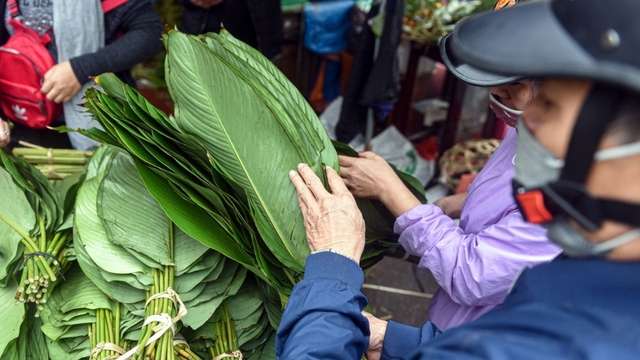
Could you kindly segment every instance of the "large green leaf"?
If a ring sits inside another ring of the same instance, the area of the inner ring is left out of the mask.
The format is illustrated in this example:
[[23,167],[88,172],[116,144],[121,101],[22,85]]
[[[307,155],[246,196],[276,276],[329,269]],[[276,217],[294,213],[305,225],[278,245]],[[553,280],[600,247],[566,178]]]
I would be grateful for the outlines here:
[[175,272],[176,278],[189,271],[193,265],[205,256],[209,248],[197,241],[196,241],[179,228],[175,228],[174,235],[175,242],[179,246],[175,246],[174,259],[176,265]]
[[212,221],[209,215],[201,208],[183,199],[174,191],[169,182],[152,171],[143,165],[136,161],[136,166],[150,193],[155,197],[166,212],[178,227],[191,237],[252,269],[255,274],[259,272],[253,264],[253,260],[242,251],[234,239],[230,237],[228,233],[216,223]]
[[292,141],[300,146],[299,151],[300,156],[317,172],[322,172],[323,163],[332,167],[338,172],[339,166],[331,142],[317,116],[309,104],[296,88],[273,63],[260,54],[257,50],[236,39],[226,30],[222,30],[220,34],[212,33],[205,35],[205,41],[215,54],[221,57],[235,70],[237,75],[250,85],[263,102],[276,114],[280,125]]
[[281,126],[273,111],[258,97],[250,85],[241,80],[233,68],[227,65],[222,59],[211,52],[203,42],[196,38],[173,31],[165,37],[166,46],[170,49],[167,59],[168,71],[168,86],[176,105],[176,120],[180,128],[192,135],[204,144],[211,156],[214,167],[246,192],[254,220],[262,237],[271,250],[287,267],[301,272],[309,251],[305,238],[305,232],[295,193],[287,174],[305,159],[299,155],[299,144],[292,142],[288,134]]
[[125,248],[134,256],[147,265],[160,269],[164,266],[174,265],[170,253],[169,241],[171,222],[157,202],[148,191],[141,179],[131,158],[126,153],[118,151],[110,159],[108,168],[98,190],[97,203],[98,215],[102,220],[103,226],[110,241]]
[[0,254],[0,279],[4,279],[12,274],[8,273],[11,264],[19,258],[22,251],[22,247],[21,242],[22,236],[11,226],[6,222],[8,221],[23,231],[24,233],[29,234],[36,225],[35,213],[26,198],[23,192],[13,181],[12,177],[5,169],[0,167],[0,195],[2,199],[0,202],[0,228]]
[[[100,167],[97,173],[93,178],[89,172],[87,178],[78,193],[75,210],[75,224],[84,250],[98,267],[114,274],[122,274],[143,273],[151,276],[152,271],[141,263],[132,255],[120,246],[109,241],[102,221],[97,214],[97,200],[100,183],[108,166],[108,160],[100,161]],[[116,155],[107,153],[107,148],[101,147],[94,155],[93,161],[103,160],[101,156],[105,152],[105,158]],[[132,277],[134,282],[136,277]]]
[[14,298],[16,285],[12,281],[8,286],[0,289],[0,314],[2,314],[3,324],[0,328],[0,354],[4,353],[6,347],[18,337],[25,313],[25,308],[24,304],[16,304]]

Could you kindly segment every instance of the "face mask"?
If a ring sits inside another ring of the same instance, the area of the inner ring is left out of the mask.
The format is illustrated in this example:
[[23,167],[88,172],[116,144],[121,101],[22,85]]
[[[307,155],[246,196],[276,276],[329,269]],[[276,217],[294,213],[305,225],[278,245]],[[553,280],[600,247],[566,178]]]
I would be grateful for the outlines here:
[[636,228],[606,241],[599,243],[594,243],[589,240],[573,226],[562,217],[553,218],[551,222],[543,225],[548,231],[547,236],[552,241],[562,248],[564,253],[571,257],[579,257],[602,256],[606,254],[613,249],[640,238],[640,228]]
[[564,161],[556,157],[536,140],[521,120],[519,120],[518,127],[517,149],[515,161],[515,179],[523,186],[527,189],[538,188],[548,183],[554,182],[558,180],[562,169],[564,165]]
[[[557,181],[564,165],[564,161],[556,157],[538,142],[521,120],[519,120],[518,129],[517,149],[515,161],[515,179],[527,189],[538,188],[548,183]],[[598,151],[594,156],[594,161],[609,161],[628,157],[640,154],[640,141],[632,143],[605,149]]]
[[504,121],[507,125],[511,127],[515,127],[518,122],[518,118],[522,115],[522,111],[515,110],[508,107],[499,102],[491,93],[490,96],[490,107],[498,119]]
[[[520,119],[518,125],[517,155],[515,161],[516,181],[527,189],[533,189],[558,180],[565,162],[556,157],[538,142]],[[594,256],[601,256],[614,248],[640,237],[640,229],[634,229],[622,235],[599,244],[593,243],[587,239],[565,219],[561,217],[555,217],[552,221],[543,225],[548,231],[548,238],[562,248],[567,255],[579,257]],[[594,156],[594,161],[606,161],[618,159],[640,154],[640,142],[637,142],[598,151]]]

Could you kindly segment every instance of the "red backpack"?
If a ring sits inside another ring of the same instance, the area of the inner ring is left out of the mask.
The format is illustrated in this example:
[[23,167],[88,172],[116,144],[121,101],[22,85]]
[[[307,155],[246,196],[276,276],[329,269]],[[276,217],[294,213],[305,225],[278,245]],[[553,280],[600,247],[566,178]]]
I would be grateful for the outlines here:
[[[44,81],[44,75],[53,67],[55,63],[46,46],[51,40],[50,34],[41,35],[36,31],[23,24],[16,0],[9,0],[7,5],[10,12],[8,23],[14,28],[14,33],[9,39],[6,44],[0,47],[0,109],[9,120],[33,128],[40,129],[45,128],[62,113],[62,105],[49,100],[40,90]],[[127,2],[127,0],[106,0],[101,4],[105,13]]]

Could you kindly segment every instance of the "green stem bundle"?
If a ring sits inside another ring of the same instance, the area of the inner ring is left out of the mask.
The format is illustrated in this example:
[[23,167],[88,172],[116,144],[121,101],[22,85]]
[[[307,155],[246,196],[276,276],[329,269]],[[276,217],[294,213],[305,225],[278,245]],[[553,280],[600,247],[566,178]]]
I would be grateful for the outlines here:
[[174,352],[174,356],[176,360],[202,360],[201,358],[192,351],[186,343],[182,343],[178,344],[174,344],[173,350]]
[[[165,331],[163,335],[157,340],[148,344],[149,340],[155,333],[154,328],[162,324],[154,321],[143,327],[141,337],[138,343],[138,348],[132,358],[134,360],[172,360],[176,359],[174,351],[174,335],[171,329]],[[154,283],[148,293],[148,300],[155,295],[165,293],[169,289],[173,289],[175,272],[174,267],[164,267],[163,270],[154,269]],[[145,309],[145,317],[149,318],[150,316],[166,314],[173,318],[176,316],[176,306],[173,299],[165,297],[158,297],[148,302]],[[173,260],[174,256],[174,226],[171,222],[171,227],[169,243],[170,255]]]
[[22,143],[25,147],[19,147],[12,150],[13,155],[24,160],[39,170],[50,180],[61,180],[71,175],[84,172],[86,169],[86,165],[93,152],[64,149],[58,149],[44,148],[26,143]]
[[208,352],[212,359],[215,359],[223,354],[228,354],[230,355],[239,350],[238,339],[233,320],[231,319],[225,303],[223,303],[223,319],[215,323],[216,337],[215,342],[213,347],[208,348]]
[[97,309],[95,314],[96,318],[95,322],[89,325],[89,335],[92,351],[90,360],[115,360],[127,350],[129,345],[122,342],[120,334],[121,330],[120,325],[122,310],[120,303],[115,303],[115,312],[108,309]]
[[34,239],[4,216],[0,215],[0,220],[2,220],[12,227],[23,237],[21,241],[25,248],[25,260],[20,281],[15,297],[19,303],[24,303],[28,302],[37,304],[37,311],[34,316],[39,317],[41,311],[48,298],[51,290],[58,280],[58,274],[62,273],[68,266],[69,262],[66,255],[66,248],[69,238],[69,231],[55,233],[54,235],[47,234],[44,222],[41,218],[38,220],[40,231],[39,237]]

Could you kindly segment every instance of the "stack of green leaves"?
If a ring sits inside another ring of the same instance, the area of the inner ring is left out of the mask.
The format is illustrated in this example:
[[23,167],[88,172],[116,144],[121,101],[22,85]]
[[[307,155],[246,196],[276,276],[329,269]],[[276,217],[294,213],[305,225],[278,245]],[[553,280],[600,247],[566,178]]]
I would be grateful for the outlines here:
[[90,355],[97,360],[123,353],[130,347],[131,342],[137,341],[142,318],[136,317],[124,307],[112,300],[95,286],[76,265],[67,272],[66,281],[56,288],[52,293],[42,312],[42,331],[48,338],[47,344],[49,355],[52,359],[64,359],[73,360],[86,358]]
[[208,355],[211,359],[225,353],[232,354],[237,351],[241,352],[244,358],[265,360],[275,358],[275,328],[270,325],[266,304],[263,300],[263,295],[254,278],[249,276],[237,294],[226,299],[223,304],[203,326],[194,331],[187,331],[185,334],[192,348],[204,357]]
[[[154,356],[157,360],[173,357],[173,334],[168,328],[180,320],[183,325],[196,329],[204,324],[213,314],[225,298],[237,292],[246,275],[246,269],[193,239],[174,225],[146,188],[130,156],[117,148],[103,145],[95,153],[88,167],[86,180],[78,193],[75,218],[76,232],[75,240],[78,262],[83,271],[100,290],[110,297],[127,306],[133,314],[145,318],[145,323],[132,359]],[[160,316],[169,317],[168,324],[162,322]]]
[[0,151],[0,157],[3,168],[0,180],[3,188],[3,203],[0,207],[0,233],[3,237],[3,253],[7,255],[2,257],[0,280],[7,281],[22,266],[16,297],[21,303],[36,303],[38,311],[34,315],[38,316],[51,291],[61,275],[69,265],[68,248],[72,235],[73,191],[69,192],[69,202],[63,202],[63,197],[44,176],[43,174],[25,161],[8,155]]
[[[48,285],[37,280],[38,291],[32,292],[34,283],[23,279],[35,277],[36,272],[43,277],[50,274],[45,267],[45,263],[56,277],[63,278],[62,273],[74,259],[73,250],[69,243],[75,194],[82,177],[78,176],[60,182],[58,187],[54,189],[46,178],[36,169],[22,160],[14,158],[0,152],[2,163],[0,170],[0,190],[3,200],[0,204],[0,254],[0,268],[2,283],[0,290],[0,312],[3,316],[3,326],[0,332],[0,359],[6,360],[21,359],[49,359],[47,346],[49,342],[40,329],[42,323],[39,316],[51,294],[56,290],[50,276]],[[38,252],[42,248],[48,248],[48,252],[33,256],[34,247]],[[28,289],[33,300],[23,297]],[[16,284],[16,280],[21,280],[21,284]]]
[[[146,186],[174,222],[189,235],[237,262],[276,288],[282,296],[282,303],[300,277],[308,251],[302,217],[299,210],[295,191],[288,178],[287,173],[301,163],[308,163],[323,180],[325,165],[338,170],[337,153],[317,117],[304,98],[277,68],[255,50],[240,42],[227,33],[192,36],[173,31],[165,36],[168,86],[176,106],[175,119],[158,111],[136,92],[122,83],[112,74],[103,74],[96,79],[105,92],[91,89],[87,92],[87,108],[104,127],[104,132],[92,129],[81,132],[103,143],[115,144],[133,155]],[[399,246],[388,222],[374,227],[384,226],[387,231],[377,233],[378,238],[370,238],[386,245],[366,250],[363,264],[372,265],[389,249],[394,253]],[[373,213],[372,219],[377,222],[381,215]],[[364,212],[366,218],[371,211]]]
[[87,108],[104,125],[106,133],[91,129],[83,133],[99,141],[116,144],[131,153],[134,157],[146,186],[174,222],[189,235],[221,253],[271,283],[283,293],[287,293],[296,282],[295,273],[278,263],[263,241],[259,241],[258,232],[251,218],[251,211],[244,195],[235,197],[237,185],[228,181],[210,165],[210,156],[199,141],[178,129],[173,118],[169,118],[150,104],[139,94],[116,78],[113,74],[104,74],[96,79],[106,93],[91,89],[87,92]]

